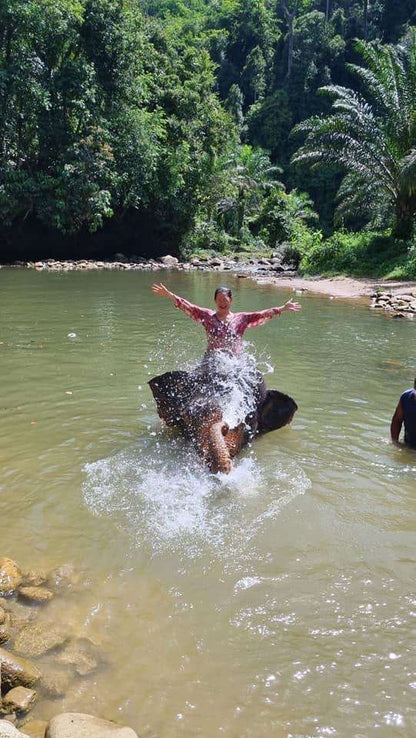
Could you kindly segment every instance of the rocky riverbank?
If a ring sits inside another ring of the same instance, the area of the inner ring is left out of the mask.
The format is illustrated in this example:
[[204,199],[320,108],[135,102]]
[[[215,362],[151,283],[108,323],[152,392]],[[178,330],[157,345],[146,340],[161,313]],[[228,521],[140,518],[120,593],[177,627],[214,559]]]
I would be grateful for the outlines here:
[[105,270],[141,271],[160,272],[170,270],[186,272],[197,271],[232,273],[241,278],[253,278],[260,284],[269,284],[294,290],[303,293],[317,293],[340,299],[363,298],[372,308],[382,310],[390,317],[399,317],[413,318],[416,313],[416,283],[388,282],[379,282],[373,279],[354,279],[346,277],[323,278],[319,277],[302,278],[298,276],[293,264],[285,264],[282,253],[276,252],[269,257],[239,256],[192,257],[187,263],[169,255],[147,260],[137,256],[127,257],[122,254],[115,254],[113,260],[70,260],[60,261],[52,259],[33,262],[29,261],[25,262],[20,261],[4,265],[9,268],[26,268],[41,272],[59,272]]
[[15,262],[3,266],[12,268],[16,267],[33,269],[37,271],[58,272],[104,270],[151,271],[155,272],[172,269],[183,271],[235,271],[249,274],[260,273],[280,274],[291,278],[296,273],[292,265],[282,264],[282,256],[277,253],[269,258],[261,257],[224,257],[192,258],[187,262],[180,261],[176,257],[168,255],[155,259],[147,260],[141,257],[135,256],[128,258],[122,254],[115,254],[111,261],[77,260],[60,261],[51,259],[33,262]]
[[30,718],[30,714],[34,706],[43,699],[56,700],[63,697],[69,688],[78,680],[84,680],[104,666],[98,646],[89,639],[80,637],[67,626],[56,622],[54,617],[48,614],[48,605],[57,597],[65,596],[65,592],[76,586],[80,576],[68,565],[46,572],[24,570],[14,561],[8,558],[0,558],[0,738],[17,738],[27,736],[34,738],[100,738],[106,736],[117,738],[138,738],[134,730],[88,715],[67,712],[53,717],[49,722]]

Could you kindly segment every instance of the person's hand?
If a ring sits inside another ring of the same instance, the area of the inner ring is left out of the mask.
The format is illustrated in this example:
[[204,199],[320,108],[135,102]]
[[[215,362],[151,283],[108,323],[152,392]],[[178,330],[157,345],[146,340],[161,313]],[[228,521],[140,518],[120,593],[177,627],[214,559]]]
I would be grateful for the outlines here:
[[286,311],[290,311],[297,312],[301,309],[301,305],[299,303],[290,301],[289,299],[283,306],[282,310]]
[[166,286],[161,283],[160,284],[154,283],[151,288],[154,294],[159,296],[161,297],[172,298],[173,294],[166,288]]

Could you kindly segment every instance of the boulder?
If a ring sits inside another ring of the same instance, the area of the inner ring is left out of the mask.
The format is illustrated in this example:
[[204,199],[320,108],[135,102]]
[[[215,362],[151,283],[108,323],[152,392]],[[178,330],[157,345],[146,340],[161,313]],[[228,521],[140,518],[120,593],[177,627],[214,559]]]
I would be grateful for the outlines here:
[[19,597],[30,602],[37,604],[43,604],[50,601],[54,596],[52,591],[44,587],[20,587],[19,592]]
[[176,266],[179,264],[179,260],[177,258],[170,255],[167,255],[160,257],[159,261],[163,264],[167,266]]
[[63,647],[69,639],[68,633],[63,629],[48,622],[42,622],[38,623],[30,624],[23,628],[14,641],[14,650],[19,653],[29,657],[39,657],[51,650]]
[[119,726],[115,723],[85,714],[75,713],[64,713],[54,717],[50,721],[46,734],[46,738],[138,738],[137,734],[131,728]]
[[0,665],[2,682],[10,687],[20,686],[31,687],[38,681],[41,676],[41,672],[31,661],[11,653],[0,647]]
[[5,720],[0,720],[0,738],[27,738],[26,734],[21,732],[16,728],[9,722]]
[[19,586],[22,580],[22,572],[16,563],[8,558],[4,557],[0,559],[0,596],[10,596]]
[[2,704],[3,709],[5,708],[11,712],[28,712],[36,699],[36,691],[23,687],[15,687],[9,691],[3,699]]

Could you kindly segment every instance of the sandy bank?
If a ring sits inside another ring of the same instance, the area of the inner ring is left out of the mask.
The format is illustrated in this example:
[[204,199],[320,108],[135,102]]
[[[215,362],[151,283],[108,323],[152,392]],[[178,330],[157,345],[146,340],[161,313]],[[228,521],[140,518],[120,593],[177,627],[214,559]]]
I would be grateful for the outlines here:
[[273,284],[279,287],[326,295],[336,298],[345,299],[369,299],[376,289],[390,292],[396,295],[405,294],[411,292],[416,291],[416,282],[387,281],[371,279],[355,279],[344,277],[323,278],[279,277],[272,276],[262,277],[257,275],[253,278],[260,284]]

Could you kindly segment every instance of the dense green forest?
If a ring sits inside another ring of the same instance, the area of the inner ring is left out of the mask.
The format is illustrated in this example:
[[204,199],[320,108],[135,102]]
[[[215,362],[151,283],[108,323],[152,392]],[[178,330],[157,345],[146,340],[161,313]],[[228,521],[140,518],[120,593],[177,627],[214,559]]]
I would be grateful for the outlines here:
[[0,0],[0,260],[25,257],[110,255],[117,251],[147,256],[170,252],[188,255],[202,250],[271,252],[278,249],[309,271],[344,270],[356,273],[381,270],[385,261],[402,276],[416,274],[413,240],[416,206],[416,0]]

